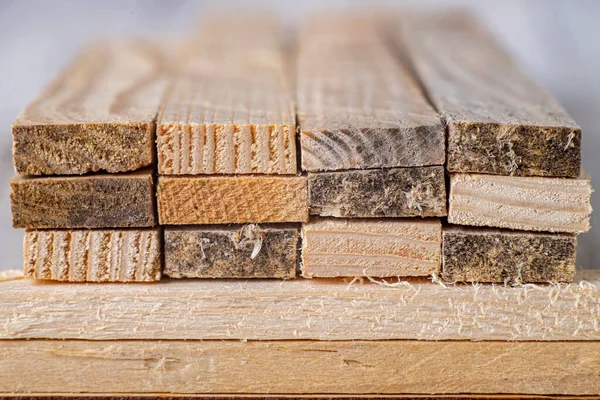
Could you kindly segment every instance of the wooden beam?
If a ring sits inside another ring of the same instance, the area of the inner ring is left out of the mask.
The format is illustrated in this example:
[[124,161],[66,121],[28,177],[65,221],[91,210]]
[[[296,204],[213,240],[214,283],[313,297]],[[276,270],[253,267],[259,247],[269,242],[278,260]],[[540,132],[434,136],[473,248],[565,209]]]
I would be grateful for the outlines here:
[[167,83],[163,55],[160,48],[150,42],[137,41],[98,44],[85,48],[70,66],[66,68],[48,88],[19,115],[12,125],[14,162],[17,173],[24,175],[78,174],[103,170],[114,173],[138,169],[152,164],[155,133],[155,120],[160,100]]
[[147,168],[133,173],[31,178],[17,176],[10,180],[13,227],[33,229],[84,228],[106,228],[151,227],[155,225],[154,189],[152,171]]
[[159,228],[138,230],[58,230],[26,231],[24,239],[24,271],[26,277],[37,279],[76,282],[149,282],[161,280],[161,234]]
[[448,221],[452,224],[496,227],[532,231],[583,233],[590,229],[590,216],[592,209],[590,202],[592,188],[588,178],[572,179],[533,177],[513,177],[473,174],[451,174],[450,179],[450,187]]
[[498,394],[596,395],[600,390],[600,342],[594,342],[459,342],[387,341],[346,341],[338,342],[316,341],[249,342],[229,341],[36,341],[0,341],[0,387],[3,392],[68,393],[104,394],[119,393],[220,393],[243,394],[266,393],[289,394]]
[[307,177],[297,176],[282,177],[278,176],[217,176],[175,177],[159,176],[157,192],[159,220],[160,224],[169,225],[283,222],[302,222],[308,220]]
[[239,226],[169,227],[165,229],[165,275],[172,278],[291,278],[296,276],[298,258],[299,226],[275,225],[261,225],[251,224]]
[[408,69],[392,52],[378,32],[373,20],[347,18],[341,21],[317,17],[307,23],[299,39],[297,59],[297,82],[298,114],[303,170],[314,172],[353,169],[442,165],[445,160],[445,137],[444,128],[438,115],[425,99],[416,81]]
[[370,218],[377,217],[409,217],[446,216],[446,196],[444,170],[442,166],[428,167],[398,168],[389,169],[324,172],[308,174],[308,183],[310,214],[322,216]]
[[441,224],[439,219],[330,219],[318,218],[302,225],[302,275],[307,278],[320,277],[355,277],[359,276],[386,277],[428,276],[439,273],[441,265]]
[[445,119],[448,126],[448,148],[447,167],[450,172],[475,173],[522,176],[574,177],[580,176],[581,152],[581,129],[551,95],[526,75],[513,59],[475,18],[465,13],[438,13],[425,16],[412,15],[392,25],[401,52],[404,45],[432,102]]
[[570,282],[574,280],[576,264],[576,236],[569,234],[558,234],[538,233],[491,229],[456,227],[445,227],[443,231],[442,264],[441,278],[451,282],[490,282],[505,283],[542,282]]
[[176,340],[180,339],[217,340],[385,340],[396,339],[419,340],[504,340],[577,341],[600,340],[597,322],[600,317],[600,270],[582,271],[574,284],[535,285],[531,284],[517,286],[460,284],[443,286],[422,278],[380,285],[328,279],[264,280],[168,280],[149,285],[101,285],[69,284],[45,284],[28,280],[17,280],[0,283],[0,339],[79,339],[98,340],[153,339]]

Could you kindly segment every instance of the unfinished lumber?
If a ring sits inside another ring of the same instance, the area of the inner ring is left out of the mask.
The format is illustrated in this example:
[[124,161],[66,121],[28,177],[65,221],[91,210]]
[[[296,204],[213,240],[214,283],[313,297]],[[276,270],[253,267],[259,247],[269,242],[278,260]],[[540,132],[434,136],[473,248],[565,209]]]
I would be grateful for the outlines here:
[[169,227],[165,229],[165,275],[172,278],[291,278],[296,276],[299,230],[298,226],[285,225],[264,225],[250,224],[241,226]]
[[159,220],[162,225],[206,224],[282,222],[303,222],[308,219],[307,180],[304,176],[192,176],[182,177],[160,176],[158,182],[157,195]]
[[339,217],[409,217],[446,216],[446,197],[444,171],[443,166],[400,168],[369,170],[355,170],[312,173],[308,173],[308,186],[310,210],[311,215]]
[[581,155],[581,130],[564,109],[548,92],[527,76],[511,56],[500,46],[491,33],[476,21],[475,17],[462,13],[438,13],[426,16],[412,16],[399,23],[393,24],[399,46],[405,46],[416,72],[437,110],[442,114],[448,126],[447,167],[450,172],[475,173],[521,176],[577,177],[580,173]]
[[29,280],[0,282],[0,339],[155,340],[390,340],[561,341],[600,341],[597,322],[600,317],[600,270],[579,271],[575,283],[546,285],[527,284],[512,286],[508,285],[436,284],[425,278],[407,279],[398,283],[393,279],[388,286],[337,279],[247,280],[164,280],[152,285],[103,285],[101,292],[93,285],[33,282]]
[[320,277],[356,277],[360,276],[379,277],[393,277],[426,276],[439,273],[441,265],[441,223],[439,219],[387,219],[383,220],[318,218],[302,225],[302,275],[307,278]]
[[112,173],[135,170],[152,164],[155,135],[155,120],[161,96],[167,85],[163,56],[159,47],[152,43],[139,40],[121,42],[101,43],[84,48],[72,64],[66,68],[50,86],[18,116],[12,125],[14,162],[17,173],[24,175],[77,174],[104,170]]
[[448,221],[452,224],[497,227],[533,231],[583,233],[590,229],[590,216],[592,209],[590,201],[592,190],[589,178],[571,179],[539,177],[511,177],[477,174],[451,174],[450,182]]
[[353,169],[424,166],[445,164],[445,137],[444,128],[438,115],[426,100],[407,65],[397,58],[373,24],[350,19],[332,24],[329,19],[320,18],[319,22],[313,21],[308,23],[299,39],[297,59],[297,106],[303,170],[314,172]]
[[13,227],[33,229],[92,228],[150,227],[155,225],[154,193],[152,171],[147,169],[124,174],[106,174],[52,177],[25,177],[17,176],[10,180]]
[[517,343],[495,342],[353,341],[332,342],[295,340],[278,342],[200,341],[33,341],[0,341],[0,387],[2,392],[113,394],[137,392],[149,394],[162,393],[252,394],[257,393],[298,394],[446,394],[504,394],[595,395],[600,391],[600,342],[533,342]]
[[21,279],[25,276],[24,275],[22,270],[11,269],[9,270],[4,270],[0,271],[0,282],[3,282],[11,280]]
[[35,279],[74,282],[151,282],[161,280],[161,259],[160,232],[158,228],[137,230],[56,230],[26,231],[24,239],[24,273],[26,277]]
[[571,234],[556,234],[525,232],[493,229],[456,227],[445,227],[443,231],[442,264],[441,278],[451,282],[487,282],[508,283],[539,282],[570,282],[574,279],[576,264],[576,237]]

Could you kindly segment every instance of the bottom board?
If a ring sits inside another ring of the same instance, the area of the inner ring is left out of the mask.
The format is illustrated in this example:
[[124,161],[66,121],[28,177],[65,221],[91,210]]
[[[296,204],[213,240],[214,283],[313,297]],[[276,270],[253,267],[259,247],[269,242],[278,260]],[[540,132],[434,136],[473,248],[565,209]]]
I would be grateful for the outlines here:
[[355,341],[326,342],[322,341],[101,341],[14,340],[0,342],[0,391],[4,393],[113,393],[300,394],[523,394],[588,395],[600,393],[600,342],[489,342]]

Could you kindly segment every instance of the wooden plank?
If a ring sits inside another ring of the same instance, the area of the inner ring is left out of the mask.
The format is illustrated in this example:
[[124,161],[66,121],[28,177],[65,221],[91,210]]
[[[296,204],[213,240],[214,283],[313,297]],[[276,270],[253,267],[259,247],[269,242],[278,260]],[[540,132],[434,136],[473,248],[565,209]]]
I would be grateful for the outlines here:
[[340,20],[318,17],[316,21],[308,21],[299,40],[297,59],[297,78],[298,118],[301,131],[300,136],[303,170],[312,171],[441,165],[445,162],[445,132],[440,118],[424,97],[416,81],[405,64],[393,54],[371,20],[349,18]]
[[102,43],[84,48],[72,64],[68,66],[46,90],[22,112],[12,125],[14,145],[14,162],[17,173],[24,175],[76,174],[99,171],[120,172],[134,170],[152,164],[155,135],[155,120],[160,100],[167,83],[163,54],[155,44],[140,40],[111,43]]
[[578,177],[580,173],[581,155],[581,130],[564,109],[548,92],[527,76],[515,61],[497,42],[487,30],[468,14],[460,13],[438,13],[425,17],[413,15],[394,25],[400,43],[407,46],[409,55],[420,78],[437,110],[442,114],[448,125],[448,150],[447,165],[450,172],[466,172],[521,176]]
[[450,187],[448,221],[452,224],[497,227],[533,231],[581,233],[590,230],[590,216],[592,209],[590,201],[592,190],[589,178],[573,179],[534,177],[508,177],[493,175],[467,174],[451,174],[450,179]]
[[308,220],[307,179],[301,176],[230,176],[212,176],[178,177],[160,176],[158,182],[157,194],[159,219],[160,224],[169,225],[244,223],[281,222],[302,222]]
[[79,228],[110,228],[133,227],[150,227],[155,225],[154,193],[152,171],[147,169],[131,173],[121,174],[106,174],[75,176],[30,178],[17,176],[10,180],[13,227],[34,229]]
[[1,270],[0,273],[0,282],[5,282],[5,281],[21,279],[24,277],[23,272],[22,270],[18,270],[10,269],[8,270]]
[[385,277],[426,276],[439,273],[441,265],[441,224],[439,219],[386,219],[382,220],[354,219],[330,219],[318,218],[302,225],[302,275],[307,278],[320,277],[355,277],[360,276]]
[[158,119],[157,140],[159,173],[167,175],[202,174],[246,174],[253,173],[276,174],[295,174],[297,170],[295,134],[295,111],[281,48],[276,43],[280,34],[277,24],[265,24],[260,20],[241,24],[246,28],[225,29],[232,26],[231,22],[223,20],[224,24],[207,24],[217,30],[208,34],[206,27],[200,31],[206,33],[184,47],[184,65],[171,82]]
[[558,234],[538,233],[491,229],[455,227],[445,227],[443,231],[442,266],[441,276],[444,280],[452,282],[486,282],[509,283],[538,282],[571,282],[574,278],[576,266],[576,236],[569,234]]
[[260,280],[164,280],[152,285],[103,285],[100,291],[96,285],[35,283],[28,280],[18,280],[0,283],[0,339],[76,339],[99,340],[151,339],[156,340],[211,340],[377,340],[406,339],[410,340],[579,341],[600,340],[597,322],[600,317],[600,270],[581,271],[575,283],[547,285],[474,285],[470,284],[444,285],[433,283],[424,278],[408,280],[387,286],[330,279]]
[[24,239],[24,272],[26,277],[35,279],[76,282],[151,282],[161,280],[161,236],[159,228],[138,230],[60,230],[26,231]]
[[250,224],[241,226],[169,227],[165,229],[165,275],[172,278],[295,278],[298,260],[299,226]]
[[342,217],[357,217],[361,218],[384,217],[446,216],[446,197],[444,171],[442,166],[427,167],[399,168],[374,170],[355,170],[313,173],[308,173],[308,184],[310,211],[311,215]]
[[497,394],[543,394],[596,395],[600,390],[600,342],[528,342],[524,343],[486,342],[360,341],[327,342],[323,341],[240,342],[236,341],[52,341],[1,341],[0,346],[0,387],[3,392],[76,393],[104,394],[109,393],[221,393],[242,394],[265,393],[292,394]]

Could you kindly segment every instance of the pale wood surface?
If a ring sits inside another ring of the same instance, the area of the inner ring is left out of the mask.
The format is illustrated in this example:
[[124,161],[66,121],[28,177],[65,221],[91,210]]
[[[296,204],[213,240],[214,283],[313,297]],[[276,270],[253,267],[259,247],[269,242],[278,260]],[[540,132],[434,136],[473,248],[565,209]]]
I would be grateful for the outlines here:
[[404,18],[404,23],[392,23],[400,46],[407,44],[409,56],[433,103],[448,123],[448,169],[452,172],[477,172],[503,175],[576,177],[580,175],[581,149],[581,130],[562,107],[548,92],[527,76],[508,53],[500,46],[487,29],[468,13],[448,12],[426,15],[414,15]]
[[37,279],[76,282],[149,282],[161,280],[161,233],[158,228],[139,230],[58,230],[26,231],[24,238],[24,271],[26,277]]
[[172,278],[280,278],[285,279],[295,277],[298,260],[299,226],[292,224],[281,224],[265,225],[250,224],[242,226],[216,225],[193,227],[166,227],[164,234],[165,263],[164,274]]
[[415,166],[442,165],[445,159],[445,139],[444,128],[438,115],[426,101],[408,67],[396,57],[380,35],[373,21],[350,17],[339,20],[317,17],[307,21],[299,38],[297,60],[297,95],[303,170],[312,171]]
[[547,340],[577,341],[600,340],[597,321],[600,317],[600,273],[593,271],[582,272],[573,284],[534,285],[530,284],[513,287],[501,285],[440,285],[425,279],[414,279],[387,287],[375,284],[323,279],[271,280],[169,280],[147,285],[46,284],[37,281],[19,280],[0,283],[0,339],[24,339],[28,338],[109,340],[114,339],[191,339],[274,340],[303,339],[326,340],[376,340],[399,339],[432,340]]
[[600,392],[600,342],[544,342],[509,343],[495,342],[346,341],[337,342],[315,341],[250,342],[228,341],[41,341],[0,341],[0,392],[71,393],[125,393],[129,392],[156,393],[221,393],[244,394],[261,393],[300,394],[545,394],[593,395]]
[[302,275],[309,278],[318,277],[353,277],[360,276],[385,277],[426,276],[439,273],[441,265],[441,223],[439,219],[332,219],[318,218],[302,225]]
[[297,176],[212,176],[178,177],[160,176],[158,182],[157,192],[159,221],[163,225],[240,223],[285,222],[302,222],[308,220],[307,177]]
[[583,233],[590,229],[591,199],[592,188],[588,178],[572,179],[537,177],[509,177],[493,175],[471,174],[451,174],[450,179],[448,222],[461,225],[487,226],[532,231]]
[[77,176],[33,177],[17,176],[10,180],[13,227],[34,229],[81,228],[112,228],[151,227],[155,225],[155,206],[153,176],[150,168],[129,173],[117,174],[97,174]]
[[103,170],[110,172],[120,172],[133,170],[152,164],[153,158],[155,120],[159,103],[167,82],[162,51],[153,43],[140,40],[136,41],[97,44],[84,49],[73,63],[34,101],[19,115],[12,125],[14,144],[14,160],[17,172],[24,175],[59,174],[78,174]]

